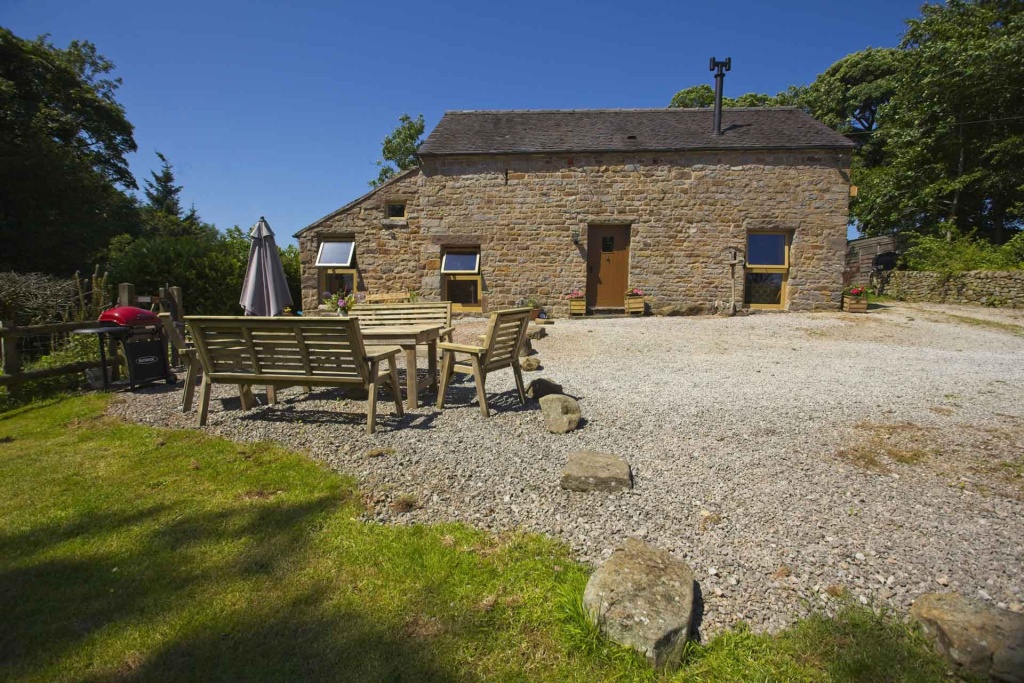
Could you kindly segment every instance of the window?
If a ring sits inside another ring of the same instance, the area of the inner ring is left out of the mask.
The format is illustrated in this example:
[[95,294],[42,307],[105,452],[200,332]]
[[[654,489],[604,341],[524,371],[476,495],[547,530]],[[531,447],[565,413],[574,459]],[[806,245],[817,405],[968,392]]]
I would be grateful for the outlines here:
[[447,251],[444,255],[442,261],[442,273],[449,274],[463,274],[461,273],[476,274],[479,272],[479,250],[472,251]]
[[404,219],[406,216],[406,203],[388,203],[386,206],[386,217],[389,219]]
[[354,265],[354,258],[355,254],[354,241],[350,240],[326,241],[320,244],[315,265],[318,271],[319,289],[319,300],[326,299],[325,294],[330,295],[341,293],[347,294],[355,291],[357,282],[357,271]]
[[319,248],[316,264],[317,267],[331,267],[350,268],[351,266],[354,254],[354,241],[331,241],[329,242],[322,242]]
[[474,249],[458,249],[446,250],[442,256],[441,268],[442,286],[442,296],[445,300],[452,301],[454,311],[481,310],[482,278],[480,274],[480,252],[478,247]]
[[746,270],[744,294],[745,304],[754,309],[780,309],[785,307],[785,294],[789,265],[789,235],[785,233],[752,233],[747,236]]

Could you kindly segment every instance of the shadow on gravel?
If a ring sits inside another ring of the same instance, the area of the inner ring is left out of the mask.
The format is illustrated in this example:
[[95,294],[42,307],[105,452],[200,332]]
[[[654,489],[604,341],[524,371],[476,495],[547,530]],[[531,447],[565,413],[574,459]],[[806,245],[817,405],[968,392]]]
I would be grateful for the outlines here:
[[691,637],[698,643],[702,641],[700,630],[703,620],[705,604],[701,587],[698,581],[694,580],[693,585],[693,617],[691,623]]
[[[314,409],[288,406],[285,410],[270,409],[246,412],[241,412],[236,416],[230,416],[240,421],[305,424],[337,424],[342,423],[365,428],[367,417],[364,405],[358,412],[339,409]],[[378,401],[377,428],[383,428],[397,430],[405,426],[412,426],[412,422],[423,417],[422,415],[406,415],[401,418],[389,411],[388,406]],[[391,405],[390,410],[395,408]]]
[[[538,410],[537,402],[527,399],[526,406],[520,403],[517,390],[513,389],[499,394],[488,394],[488,405],[491,410],[514,413],[519,412],[532,412]],[[475,385],[469,384],[461,386],[449,386],[445,398],[445,410],[452,408],[472,407],[478,410],[479,406]]]

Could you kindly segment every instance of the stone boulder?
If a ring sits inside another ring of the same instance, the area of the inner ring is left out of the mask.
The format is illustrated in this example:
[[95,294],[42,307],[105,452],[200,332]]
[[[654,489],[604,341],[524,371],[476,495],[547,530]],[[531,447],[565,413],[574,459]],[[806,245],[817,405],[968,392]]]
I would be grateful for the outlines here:
[[567,433],[576,429],[581,418],[581,411],[577,401],[570,397],[559,394],[548,394],[539,400],[546,427],[549,432],[558,434]]
[[543,338],[547,336],[547,329],[543,327],[529,327],[527,331],[527,338],[531,340],[538,340]]
[[529,398],[538,400],[547,395],[554,394],[563,394],[563,386],[547,379],[539,378],[530,382],[526,389],[526,393]]
[[704,309],[698,305],[692,304],[684,307],[676,305],[670,305],[660,306],[652,309],[653,314],[659,316],[692,316],[704,314]]
[[923,595],[916,600],[910,611],[912,617],[920,622],[925,632],[934,642],[937,650],[951,663],[974,674],[988,677],[992,680],[1010,683],[1024,683],[1024,615],[984,604],[964,597],[956,593],[932,593]]
[[693,610],[695,580],[693,571],[686,563],[638,539],[628,538],[591,577],[584,592],[583,606],[608,638],[619,644],[634,648],[643,654],[651,665],[658,669],[676,667],[682,658],[684,646],[689,637]]
[[528,372],[536,371],[541,369],[541,365],[538,357],[534,356],[528,356],[530,357],[523,358],[520,365],[523,371]]
[[526,357],[532,355],[534,351],[531,341],[528,337],[527,339],[524,339],[519,351],[519,357]]
[[629,464],[618,456],[588,450],[570,453],[566,464],[562,472],[560,484],[563,489],[582,492],[596,491],[603,492],[611,492],[632,488],[632,476]]

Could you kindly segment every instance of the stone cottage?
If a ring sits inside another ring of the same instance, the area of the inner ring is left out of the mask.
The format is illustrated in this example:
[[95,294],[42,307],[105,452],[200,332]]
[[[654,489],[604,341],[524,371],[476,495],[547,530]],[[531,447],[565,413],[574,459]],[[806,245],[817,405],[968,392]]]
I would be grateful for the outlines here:
[[451,300],[458,311],[487,313],[531,298],[565,316],[569,291],[584,290],[589,310],[622,310],[627,289],[642,288],[654,313],[711,312],[723,306],[829,311],[840,306],[849,192],[850,141],[794,108],[736,108],[723,111],[721,135],[713,133],[712,109],[517,111],[448,111],[419,149],[419,165],[297,232],[302,262],[303,309],[314,311],[324,292],[348,290],[370,293],[418,292],[423,300]]

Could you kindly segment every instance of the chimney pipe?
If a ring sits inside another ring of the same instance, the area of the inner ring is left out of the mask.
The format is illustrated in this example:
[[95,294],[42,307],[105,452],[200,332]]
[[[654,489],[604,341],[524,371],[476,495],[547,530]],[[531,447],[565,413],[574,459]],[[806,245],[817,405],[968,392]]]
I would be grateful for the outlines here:
[[731,57],[727,58],[723,61],[718,61],[713,56],[710,60],[710,66],[709,70],[716,71],[715,78],[715,93],[713,123],[713,135],[722,135],[721,125],[724,73],[731,70]]

